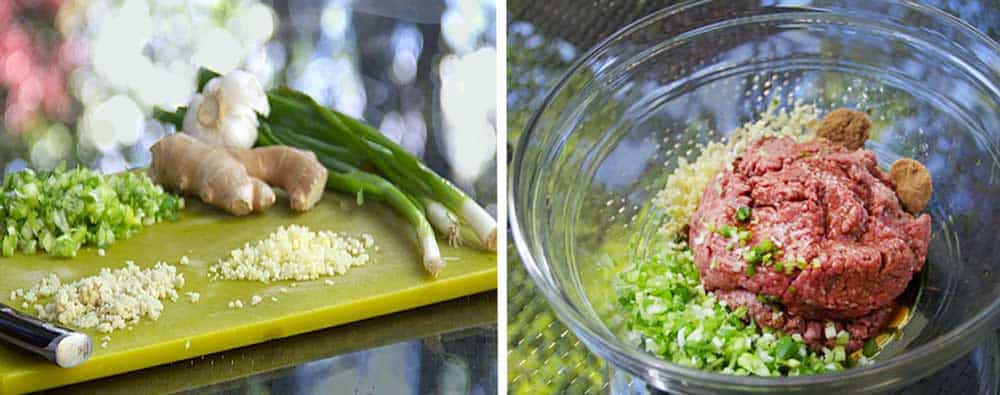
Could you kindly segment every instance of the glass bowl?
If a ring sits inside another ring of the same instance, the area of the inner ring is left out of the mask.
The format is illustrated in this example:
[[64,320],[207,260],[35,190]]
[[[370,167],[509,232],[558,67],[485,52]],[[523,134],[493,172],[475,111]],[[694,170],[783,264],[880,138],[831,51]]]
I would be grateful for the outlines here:
[[[510,217],[513,239],[529,272],[558,315],[594,353],[658,389],[684,393],[818,393],[871,392],[893,389],[932,373],[966,353],[998,327],[1000,248],[1000,107],[1000,46],[969,26],[941,11],[907,2],[816,1],[700,2],[667,8],[627,26],[582,57],[554,87],[523,133],[510,167]],[[736,377],[686,368],[654,357],[626,341],[611,280],[626,262],[648,253],[657,240],[656,228],[663,215],[649,203],[681,157],[693,161],[704,143],[725,138],[725,134],[759,115],[773,100],[785,109],[798,101],[826,110],[845,106],[869,111],[873,124],[871,140],[866,144],[884,166],[905,155],[923,162],[933,174],[934,194],[927,210],[934,219],[922,297],[900,339],[892,343],[869,365],[831,374],[785,378]]]

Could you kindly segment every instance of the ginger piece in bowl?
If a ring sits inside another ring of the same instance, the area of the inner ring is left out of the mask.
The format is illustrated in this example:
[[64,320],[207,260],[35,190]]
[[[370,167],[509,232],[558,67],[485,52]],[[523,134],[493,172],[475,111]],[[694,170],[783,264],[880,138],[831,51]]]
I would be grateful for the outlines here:
[[821,124],[817,130],[817,136],[832,142],[843,146],[851,150],[856,150],[862,148],[869,137],[871,124],[865,113],[844,108],[839,108],[828,113],[822,120]]
[[909,213],[917,213],[924,209],[929,201],[933,190],[932,181],[929,171],[919,162],[913,159],[907,158],[901,158],[893,163],[890,168],[889,177],[896,185],[896,193],[904,207]]

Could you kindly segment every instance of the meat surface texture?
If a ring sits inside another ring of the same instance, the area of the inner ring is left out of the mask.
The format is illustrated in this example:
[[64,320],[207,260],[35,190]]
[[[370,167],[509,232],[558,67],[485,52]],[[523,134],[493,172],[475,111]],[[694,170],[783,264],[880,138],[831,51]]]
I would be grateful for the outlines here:
[[[925,262],[932,220],[925,214],[916,217],[904,211],[894,191],[896,186],[878,167],[873,153],[865,150],[849,151],[837,145],[821,140],[799,143],[789,138],[765,137],[751,142],[730,168],[719,173],[707,188],[696,211],[689,222],[689,240],[704,286],[731,305],[744,305],[759,324],[803,335],[809,344],[817,348],[827,345],[826,339],[815,338],[816,329],[830,323],[851,333],[850,352],[885,325],[893,304]],[[772,260],[788,265],[761,265],[749,271],[743,253],[750,247],[767,238],[781,250]],[[744,247],[714,230],[723,225],[737,226],[752,233]],[[741,207],[750,207],[752,215],[746,223],[735,220],[735,213]],[[793,263],[800,262],[793,270],[778,270]]]

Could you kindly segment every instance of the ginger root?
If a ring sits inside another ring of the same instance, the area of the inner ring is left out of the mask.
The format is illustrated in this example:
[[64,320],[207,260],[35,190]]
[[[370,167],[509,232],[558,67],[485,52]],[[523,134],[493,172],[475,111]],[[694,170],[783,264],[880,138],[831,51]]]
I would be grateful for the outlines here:
[[305,211],[313,207],[321,199],[327,178],[327,169],[321,165],[313,152],[286,146],[270,146],[250,150],[234,148],[227,149],[229,153],[243,164],[250,176],[257,178],[270,185],[284,189],[288,193],[290,206],[295,211]]
[[896,192],[898,197],[906,210],[914,214],[922,210],[928,203],[932,193],[932,180],[929,171],[918,161],[908,158],[901,158],[893,163],[890,168],[889,177],[896,185]]
[[308,210],[319,200],[325,187],[327,171],[311,152],[281,146],[251,149],[226,148],[208,145],[181,132],[163,138],[155,143],[151,148],[153,158],[149,174],[155,182],[182,193],[196,195],[205,203],[222,209],[234,215],[240,216],[262,211],[274,204],[276,199],[271,184],[287,191],[291,208],[296,211]]
[[844,108],[839,108],[827,114],[823,119],[817,131],[817,135],[827,140],[845,147],[851,150],[856,150],[863,147],[869,136],[869,132],[871,124],[866,115],[862,112],[851,110]]

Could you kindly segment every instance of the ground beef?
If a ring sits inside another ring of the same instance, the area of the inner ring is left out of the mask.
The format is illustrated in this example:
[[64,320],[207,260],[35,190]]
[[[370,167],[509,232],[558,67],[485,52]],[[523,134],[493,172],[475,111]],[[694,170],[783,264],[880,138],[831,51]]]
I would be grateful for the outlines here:
[[850,339],[844,347],[847,352],[852,352],[861,348],[865,340],[878,334],[880,330],[890,323],[895,304],[893,303],[875,310],[864,316],[851,319],[829,320],[808,320],[783,310],[780,305],[765,304],[758,299],[756,295],[745,290],[718,290],[714,294],[731,308],[745,307],[749,318],[753,319],[759,325],[777,329],[789,334],[800,334],[807,345],[818,351],[825,347],[831,349],[836,346],[836,338],[826,338],[825,329],[828,323],[832,323],[838,333],[842,330],[846,330],[850,335]]
[[[710,183],[689,223],[689,240],[704,286],[729,302],[747,307],[760,324],[802,334],[815,348],[826,344],[813,336],[817,326],[830,321],[852,333],[851,351],[885,324],[891,306],[925,262],[930,233],[930,217],[925,214],[915,218],[903,210],[894,191],[894,184],[877,166],[874,154],[866,150],[848,151],[840,146],[821,140],[799,143],[789,138],[766,138],[752,141],[729,170],[724,170]],[[804,270],[796,269],[788,273],[774,270],[773,266],[759,266],[752,275],[748,275],[742,248],[711,230],[725,223],[752,231],[748,247],[768,238],[784,252],[774,260],[810,262]],[[734,217],[736,210],[742,206],[752,207],[749,223],[739,223]],[[775,300],[772,306],[782,315],[780,320],[768,319],[775,312],[756,299],[758,294]],[[756,312],[753,302],[768,310]]]

